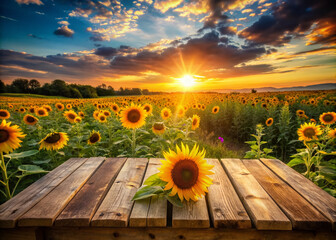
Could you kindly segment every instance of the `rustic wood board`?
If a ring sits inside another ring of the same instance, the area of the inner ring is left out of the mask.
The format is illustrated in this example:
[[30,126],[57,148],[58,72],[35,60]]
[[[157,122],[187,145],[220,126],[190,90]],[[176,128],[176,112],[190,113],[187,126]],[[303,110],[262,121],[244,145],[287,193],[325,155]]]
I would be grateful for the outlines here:
[[41,178],[18,194],[13,198],[0,206],[0,228],[11,228],[15,227],[17,219],[25,213],[50,192],[66,178],[86,161],[88,159],[75,158],[71,158],[64,163],[53,170],[46,175]]
[[102,157],[91,157],[67,178],[39,202],[27,212],[19,218],[18,223],[19,226],[52,226],[55,219],[68,203],[85,183],[105,159]]
[[97,170],[85,184],[82,188],[70,202],[57,218],[55,221],[55,226],[90,226],[90,221],[98,207],[100,203],[106,194],[126,160],[126,158],[107,158]]
[[336,198],[330,195],[312,182],[306,178],[301,174],[297,172],[293,169],[289,167],[284,163],[279,160],[275,159],[261,159],[262,162],[275,173],[284,181],[297,191],[300,194],[315,207],[326,217],[332,222],[333,230],[336,231]]
[[[129,227],[138,227],[153,226],[162,227],[166,226],[167,218],[167,200],[160,198],[161,199],[156,198],[154,199],[149,198],[135,202],[130,216],[129,223]],[[150,176],[159,172],[158,168],[161,164],[160,159],[151,158],[149,161],[143,182]]]
[[[210,215],[215,228],[251,228],[251,221],[233,186],[230,181],[221,164],[218,159],[207,159],[208,163],[215,166],[212,170],[215,174],[210,176],[213,178],[213,185],[210,186],[208,190],[209,190],[207,197]],[[224,158],[223,161],[227,161]]]
[[222,162],[227,173],[247,211],[257,229],[262,230],[291,230],[292,228],[291,222],[272,199],[260,185],[247,169],[243,163],[240,159],[227,159]]
[[308,230],[331,230],[331,223],[305,199],[292,188],[284,182],[262,163],[258,160],[243,160],[244,164],[257,180],[259,183],[273,199],[283,211],[292,222],[293,229]]
[[119,227],[127,227],[129,219],[130,214],[133,206],[133,202],[131,200],[139,187],[143,179],[144,174],[147,166],[148,159],[140,158],[129,158],[124,165],[117,177],[115,181],[108,192],[105,197],[91,221],[91,226]]

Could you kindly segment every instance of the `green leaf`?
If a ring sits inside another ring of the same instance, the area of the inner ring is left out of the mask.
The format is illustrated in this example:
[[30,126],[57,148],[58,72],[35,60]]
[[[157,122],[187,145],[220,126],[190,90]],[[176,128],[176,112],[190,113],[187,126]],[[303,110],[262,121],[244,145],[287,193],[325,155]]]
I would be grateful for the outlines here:
[[177,194],[174,196],[165,195],[165,198],[173,205],[177,207],[183,207],[183,204],[179,198]]
[[256,153],[251,151],[246,152],[246,155],[243,157],[246,158],[251,159],[256,158]]
[[127,140],[125,139],[121,139],[123,140],[116,141],[112,144],[116,145],[122,143]]
[[300,164],[304,164],[304,160],[300,158],[295,158],[293,159],[289,162],[286,164],[290,167],[292,167]]
[[36,150],[28,150],[30,151],[26,151],[18,153],[13,153],[5,155],[3,156],[5,157],[13,159],[17,159],[31,156],[36,154],[40,151]]
[[251,149],[256,150],[258,150],[258,146],[256,145],[251,145],[251,147],[250,145]]
[[22,171],[23,175],[30,175],[42,173],[46,173],[50,171],[47,171],[38,166],[34,165],[20,165],[19,167],[18,165],[18,170],[21,171]]
[[245,141],[245,143],[252,145],[256,144],[256,141]]
[[159,173],[152,175],[145,180],[144,185],[151,186],[159,186],[163,187],[166,186],[167,182],[161,180],[158,174]]
[[158,186],[146,186],[141,188],[136,192],[136,193],[132,199],[133,201],[147,198],[151,197],[163,192],[163,191],[162,187]]
[[50,159],[46,159],[46,160],[37,161],[33,161],[31,162],[38,165],[41,164],[45,164],[50,162],[52,160]]
[[263,151],[267,154],[271,153],[273,150],[268,148],[264,148]]
[[330,167],[324,167],[326,166],[321,167],[320,165],[319,170],[320,170],[319,173],[323,176],[330,179],[335,180],[336,180],[336,170]]

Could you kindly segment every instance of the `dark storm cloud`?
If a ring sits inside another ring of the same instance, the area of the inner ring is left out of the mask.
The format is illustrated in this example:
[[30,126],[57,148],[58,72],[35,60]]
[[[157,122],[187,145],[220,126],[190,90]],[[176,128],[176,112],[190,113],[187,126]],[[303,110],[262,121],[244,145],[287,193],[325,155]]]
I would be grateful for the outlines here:
[[118,51],[117,50],[116,48],[110,47],[99,47],[101,48],[97,48],[95,52],[93,53],[99,56],[105,57],[106,58],[110,58],[116,55]]
[[69,26],[64,25],[60,27],[54,31],[54,34],[60,36],[68,37],[72,37],[74,33],[75,32],[67,27]]
[[273,5],[271,15],[265,16],[261,16],[259,20],[241,32],[239,36],[259,44],[265,44],[277,46],[281,46],[285,43],[288,43],[292,38],[297,37],[304,36],[306,32],[313,27],[313,33],[307,36],[309,43],[312,44],[322,43],[326,44],[335,42],[336,38],[336,15],[335,0],[297,0],[295,1],[289,0]]

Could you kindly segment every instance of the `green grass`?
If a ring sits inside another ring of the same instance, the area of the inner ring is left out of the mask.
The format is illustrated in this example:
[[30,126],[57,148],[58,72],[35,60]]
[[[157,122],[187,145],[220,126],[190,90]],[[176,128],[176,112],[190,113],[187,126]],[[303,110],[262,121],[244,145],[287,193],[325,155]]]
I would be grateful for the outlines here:
[[30,98],[37,98],[54,99],[66,99],[66,97],[58,96],[49,96],[34,94],[15,93],[0,93],[0,97],[13,97]]

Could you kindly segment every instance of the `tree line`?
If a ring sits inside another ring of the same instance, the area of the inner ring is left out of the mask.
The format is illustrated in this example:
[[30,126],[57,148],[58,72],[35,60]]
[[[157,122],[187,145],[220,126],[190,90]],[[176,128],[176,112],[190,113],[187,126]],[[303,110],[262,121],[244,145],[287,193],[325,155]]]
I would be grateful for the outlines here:
[[50,83],[46,83],[42,85],[39,81],[35,79],[30,80],[21,78],[13,80],[11,84],[6,84],[0,79],[0,93],[20,93],[37,94],[51,96],[61,96],[71,98],[94,98],[102,96],[144,95],[157,94],[159,92],[151,92],[147,89],[133,88],[123,88],[121,86],[119,90],[115,90],[112,86],[108,86],[104,84],[94,87],[89,85],[73,84],[68,84],[64,81],[59,79],[54,80]]

